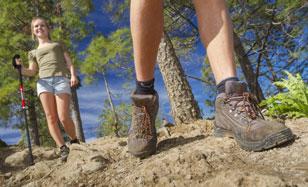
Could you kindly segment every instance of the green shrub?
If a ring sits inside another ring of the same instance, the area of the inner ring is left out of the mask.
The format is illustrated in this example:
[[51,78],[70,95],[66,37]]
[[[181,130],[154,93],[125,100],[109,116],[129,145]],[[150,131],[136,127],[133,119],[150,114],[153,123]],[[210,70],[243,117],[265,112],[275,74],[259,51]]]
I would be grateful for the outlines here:
[[0,139],[0,148],[5,147],[9,146],[5,143],[5,142]]
[[267,109],[265,115],[276,118],[295,118],[308,117],[308,88],[307,86],[299,74],[294,76],[288,72],[284,72],[288,75],[288,79],[282,79],[282,81],[275,82],[274,84],[279,87],[287,89],[287,91],[283,93],[280,93],[276,95],[272,96],[261,102],[261,106],[265,106]]

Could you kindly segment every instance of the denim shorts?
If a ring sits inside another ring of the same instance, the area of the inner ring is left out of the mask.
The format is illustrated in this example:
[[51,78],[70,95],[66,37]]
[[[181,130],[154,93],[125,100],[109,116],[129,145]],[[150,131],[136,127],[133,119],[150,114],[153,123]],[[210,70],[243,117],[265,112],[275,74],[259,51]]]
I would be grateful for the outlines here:
[[46,92],[52,93],[56,95],[58,94],[65,93],[72,95],[71,94],[70,80],[68,78],[61,76],[56,76],[54,77],[40,78],[37,83],[37,95],[39,96],[41,93]]

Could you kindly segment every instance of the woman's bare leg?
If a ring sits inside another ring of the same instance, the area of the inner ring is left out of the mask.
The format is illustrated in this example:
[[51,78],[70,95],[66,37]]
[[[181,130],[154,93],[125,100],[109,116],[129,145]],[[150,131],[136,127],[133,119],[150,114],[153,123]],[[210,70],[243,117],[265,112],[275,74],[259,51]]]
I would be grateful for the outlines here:
[[40,94],[40,99],[45,113],[48,125],[48,127],[50,134],[56,143],[60,148],[63,144],[64,146],[64,140],[61,133],[60,129],[58,125],[58,120],[57,109],[56,104],[55,97],[52,93],[44,92]]
[[61,93],[63,94],[58,94],[55,96],[56,100],[57,111],[58,113],[59,119],[63,126],[66,133],[67,133],[71,140],[73,140],[77,138],[76,135],[75,126],[71,117],[70,114],[69,108],[70,104],[70,95],[65,93]]

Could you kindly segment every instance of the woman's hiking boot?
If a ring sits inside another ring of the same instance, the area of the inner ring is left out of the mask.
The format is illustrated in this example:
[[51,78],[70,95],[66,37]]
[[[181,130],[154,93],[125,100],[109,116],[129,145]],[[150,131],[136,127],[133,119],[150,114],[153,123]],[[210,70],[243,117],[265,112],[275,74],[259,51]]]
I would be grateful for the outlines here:
[[66,162],[67,160],[68,154],[69,156],[70,149],[65,145],[64,145],[60,147],[60,155],[61,161]]
[[259,151],[271,148],[289,141],[294,140],[294,136],[290,129],[283,124],[276,122],[265,120],[258,106],[255,98],[252,94],[248,93],[246,84],[238,81],[227,81],[225,85],[225,93],[222,93],[217,96],[215,104],[216,109],[214,131],[214,136],[225,136],[234,137],[242,149],[250,151]]
[[157,92],[153,95],[140,95],[133,93],[131,97],[133,106],[132,113],[132,122],[129,130],[128,137],[128,151],[132,154],[137,157],[143,158],[153,154],[156,152],[157,136],[155,126],[155,121],[159,106],[158,99],[159,98]]

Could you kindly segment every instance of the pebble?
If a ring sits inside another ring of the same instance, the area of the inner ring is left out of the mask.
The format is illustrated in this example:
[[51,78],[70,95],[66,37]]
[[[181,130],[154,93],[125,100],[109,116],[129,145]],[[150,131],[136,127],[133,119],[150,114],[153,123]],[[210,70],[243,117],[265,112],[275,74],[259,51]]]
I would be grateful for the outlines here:
[[79,186],[80,187],[84,187],[87,186],[83,183],[80,183]]
[[10,178],[12,175],[12,173],[10,172],[6,173],[5,172],[4,176],[6,179]]
[[189,175],[187,175],[186,174],[185,179],[190,180],[192,179],[192,177],[189,173]]

